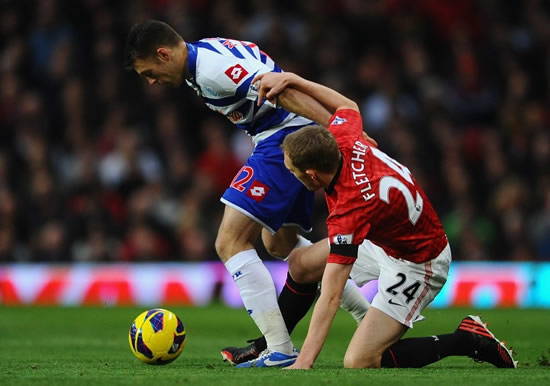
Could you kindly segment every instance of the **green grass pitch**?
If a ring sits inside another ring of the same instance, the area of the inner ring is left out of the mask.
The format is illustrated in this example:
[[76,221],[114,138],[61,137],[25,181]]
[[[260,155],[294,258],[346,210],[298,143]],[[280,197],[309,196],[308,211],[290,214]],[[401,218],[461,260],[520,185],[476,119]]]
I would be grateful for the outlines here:
[[[219,349],[227,345],[243,345],[246,339],[258,336],[257,330],[244,310],[229,309],[219,304],[204,308],[170,308],[182,318],[187,331],[187,339],[184,351],[176,361],[164,366],[152,366],[141,363],[130,352],[127,335],[131,322],[144,309],[132,308],[32,308],[0,307],[0,385],[217,385],[354,385],[358,384],[379,385],[427,385],[437,383],[448,385],[550,385],[550,368],[548,364],[550,353],[550,310],[520,310],[508,309],[475,311],[465,309],[425,310],[426,321],[420,323],[405,336],[422,336],[450,332],[455,329],[462,317],[470,313],[481,313],[495,335],[517,351],[516,359],[521,363],[518,369],[497,369],[487,364],[475,363],[467,358],[451,357],[422,369],[388,369],[346,370],[342,368],[343,355],[354,328],[354,321],[341,310],[337,316],[329,337],[313,371],[284,371],[280,369],[236,369],[221,361]],[[294,342],[299,346],[303,343],[310,315],[293,332]]]

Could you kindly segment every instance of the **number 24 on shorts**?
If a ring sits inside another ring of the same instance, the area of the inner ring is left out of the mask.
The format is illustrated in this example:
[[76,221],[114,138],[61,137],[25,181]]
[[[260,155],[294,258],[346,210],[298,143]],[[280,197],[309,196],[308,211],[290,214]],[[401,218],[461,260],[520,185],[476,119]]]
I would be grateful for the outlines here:
[[402,273],[399,273],[395,276],[399,278],[397,282],[391,286],[386,289],[386,293],[387,292],[393,295],[397,295],[400,291],[407,298],[406,302],[407,304],[414,299],[416,293],[420,287],[420,282],[417,281],[411,285],[401,290],[400,287],[402,287],[407,280],[406,275]]

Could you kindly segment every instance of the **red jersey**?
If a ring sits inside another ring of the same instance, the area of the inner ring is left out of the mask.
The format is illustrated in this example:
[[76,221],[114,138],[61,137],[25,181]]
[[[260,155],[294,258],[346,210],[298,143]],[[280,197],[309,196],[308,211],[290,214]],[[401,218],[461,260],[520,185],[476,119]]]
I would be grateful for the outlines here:
[[412,176],[408,168],[399,163],[362,138],[362,118],[358,111],[348,109],[337,111],[332,117],[328,128],[336,138],[342,157],[339,169],[325,195],[329,213],[327,220],[328,231],[331,248],[328,261],[343,264],[353,264],[357,255],[357,248],[366,239],[381,247],[389,256],[417,263],[423,262],[436,258],[447,245],[447,238],[439,219],[428,198]]

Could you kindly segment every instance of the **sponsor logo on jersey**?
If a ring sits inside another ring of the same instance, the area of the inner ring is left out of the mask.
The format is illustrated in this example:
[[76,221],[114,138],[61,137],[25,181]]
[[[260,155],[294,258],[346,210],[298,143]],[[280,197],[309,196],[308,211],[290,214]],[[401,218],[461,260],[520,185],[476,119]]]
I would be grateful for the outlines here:
[[207,107],[214,111],[225,115],[224,113],[224,109],[211,104],[206,104]]
[[341,235],[343,234],[337,234],[337,235],[333,237],[332,244],[341,245],[345,245],[352,244],[353,238],[353,234],[347,234]]
[[218,97],[220,95],[214,91],[211,87],[207,86],[204,87],[204,88],[207,94],[211,95],[212,96]]
[[346,119],[336,116],[332,122],[331,121],[330,125],[340,125],[346,122]]
[[269,190],[268,186],[262,183],[257,180],[254,180],[251,184],[246,194],[251,198],[258,202],[260,202],[264,199],[267,194]]
[[240,83],[240,82],[248,73],[240,64],[236,64],[236,65],[229,67],[225,72],[226,75],[236,84]]

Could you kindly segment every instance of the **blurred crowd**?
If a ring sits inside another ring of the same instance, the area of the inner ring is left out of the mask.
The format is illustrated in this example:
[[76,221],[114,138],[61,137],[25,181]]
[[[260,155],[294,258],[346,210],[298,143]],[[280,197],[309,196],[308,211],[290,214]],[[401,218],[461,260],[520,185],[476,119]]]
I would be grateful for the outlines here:
[[[365,130],[376,139],[383,150],[409,167],[432,201],[449,236],[455,260],[550,260],[550,2],[535,0],[518,1],[476,0],[247,0],[151,0],[147,1],[67,0],[0,0],[0,261],[25,262],[215,260],[214,240],[224,208],[218,199],[252,150],[251,140],[223,117],[207,109],[190,88],[170,89],[150,85],[122,68],[122,47],[130,26],[149,17],[169,22],[187,41],[219,36],[255,42],[286,70],[332,87],[357,101],[363,113]],[[324,197],[317,195],[312,241],[326,236]]]

